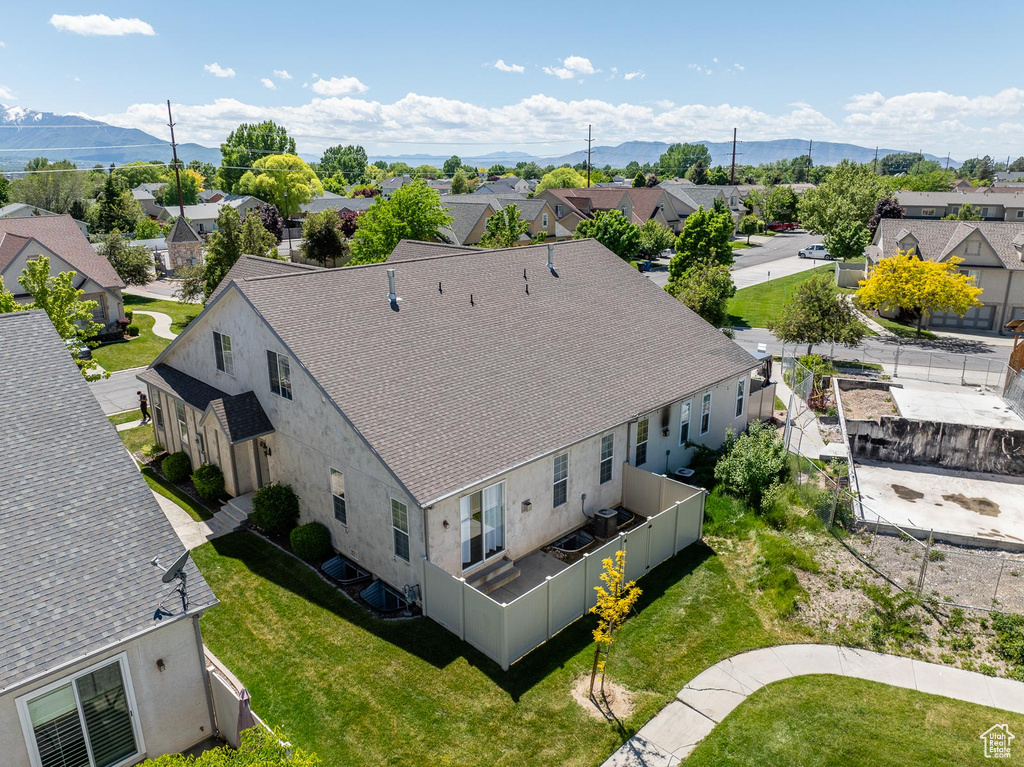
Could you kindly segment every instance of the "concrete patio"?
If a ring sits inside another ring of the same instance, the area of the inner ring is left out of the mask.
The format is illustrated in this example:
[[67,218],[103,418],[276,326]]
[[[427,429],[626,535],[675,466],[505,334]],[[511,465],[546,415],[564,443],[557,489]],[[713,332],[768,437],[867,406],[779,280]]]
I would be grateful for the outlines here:
[[1024,429],[1024,420],[1010,409],[1002,398],[995,394],[981,394],[968,387],[958,387],[950,386],[922,388],[908,384],[904,388],[892,387],[890,392],[902,416],[908,419],[1007,429]]

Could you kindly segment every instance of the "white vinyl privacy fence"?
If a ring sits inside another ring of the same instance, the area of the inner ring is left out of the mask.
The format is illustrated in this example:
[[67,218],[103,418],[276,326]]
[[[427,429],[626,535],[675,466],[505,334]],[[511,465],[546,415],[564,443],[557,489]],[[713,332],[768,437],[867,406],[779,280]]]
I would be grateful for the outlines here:
[[[601,585],[602,561],[621,549],[626,551],[627,579],[636,580],[667,559],[701,538],[705,495],[703,490],[634,468],[626,464],[624,468],[623,507],[642,515],[650,515],[644,523],[614,538],[511,602],[501,603],[424,559],[423,613],[472,645],[507,670],[511,664],[587,613],[596,601],[595,587]],[[664,502],[663,510],[652,514],[651,509]]]

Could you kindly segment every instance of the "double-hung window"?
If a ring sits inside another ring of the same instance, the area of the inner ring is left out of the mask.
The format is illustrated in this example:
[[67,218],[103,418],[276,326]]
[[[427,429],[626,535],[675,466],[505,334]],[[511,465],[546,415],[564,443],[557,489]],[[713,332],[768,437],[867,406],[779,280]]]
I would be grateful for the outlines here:
[[689,439],[689,435],[691,416],[691,402],[688,401],[681,404],[680,423],[680,434],[679,445],[684,446]]
[[410,547],[407,505],[395,499],[391,499],[391,511],[393,532],[394,554],[406,562],[410,562]]
[[218,370],[233,376],[233,359],[230,336],[214,331],[213,334],[215,350],[216,366]]
[[199,452],[200,460],[200,464],[205,464],[208,462],[204,435],[201,431],[197,431],[196,438],[196,445]]
[[336,520],[347,526],[347,512],[343,473],[332,468],[330,470],[330,479],[332,499],[334,516]]
[[175,411],[178,424],[181,442],[186,445],[189,443],[188,428],[186,417],[186,412],[183,403],[179,401],[175,401]]
[[709,391],[704,394],[702,398],[701,406],[700,435],[707,434],[710,428],[712,393]]
[[546,228],[549,226],[549,220],[548,213],[544,212],[542,215],[542,226]]
[[121,655],[19,699],[17,705],[27,738],[33,764],[43,767],[108,767],[136,760],[143,750],[127,670],[126,656]]
[[268,369],[271,392],[290,401],[293,397],[290,376],[290,363],[288,357],[268,350],[267,355]]
[[164,424],[163,411],[160,402],[160,395],[158,392],[152,403],[152,407],[155,421],[157,427],[163,428]]
[[611,480],[613,471],[614,441],[614,434],[603,435],[601,442],[600,475],[600,483],[602,484]]
[[640,466],[646,463],[647,457],[647,446],[649,430],[649,419],[643,418],[637,422],[637,439],[635,465]]
[[553,467],[553,508],[557,508],[567,502],[568,461],[569,459],[568,452],[554,456]]
[[746,378],[740,378],[737,383],[735,410],[735,416],[739,417],[743,415],[744,411],[745,386],[746,382]]

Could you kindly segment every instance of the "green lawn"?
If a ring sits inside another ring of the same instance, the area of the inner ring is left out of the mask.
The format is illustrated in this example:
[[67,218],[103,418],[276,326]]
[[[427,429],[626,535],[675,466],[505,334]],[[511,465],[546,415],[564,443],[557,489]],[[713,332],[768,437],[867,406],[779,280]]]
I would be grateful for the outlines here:
[[116,426],[121,424],[139,420],[141,419],[141,411],[138,409],[114,415],[108,416],[109,421]]
[[156,357],[171,341],[153,335],[154,318],[142,315],[134,316],[133,323],[140,328],[139,336],[128,341],[120,341],[103,345],[92,350],[93,358],[106,370],[110,372],[145,366],[151,363]]
[[766,327],[768,321],[776,316],[785,302],[793,293],[799,284],[809,279],[813,275],[824,272],[834,272],[834,265],[828,264],[813,269],[738,290],[735,295],[729,302],[729,311],[731,316],[728,321],[729,325],[739,327]]
[[271,724],[281,726],[295,745],[318,752],[326,764],[537,765],[598,765],[670,700],[687,681],[717,661],[742,651],[793,639],[766,627],[719,557],[703,544],[693,545],[640,580],[644,597],[613,645],[608,674],[636,693],[636,711],[623,722],[593,720],[572,698],[569,690],[578,675],[589,673],[593,658],[592,620],[578,621],[506,672],[429,619],[384,622],[373,618],[306,567],[252,534],[243,532],[221,537],[193,551],[194,558],[221,602],[202,617],[204,640],[252,692],[254,709]]
[[119,431],[118,433],[122,441],[128,450],[133,453],[142,450],[143,447],[154,443],[154,431],[152,425],[143,425],[130,429]]
[[749,244],[745,241],[731,241],[730,245],[733,250],[747,249],[748,248],[759,247],[754,243],[749,243]]
[[201,304],[181,304],[173,300],[162,300],[133,295],[126,293],[123,295],[125,310],[133,310],[140,309],[144,311],[159,312],[169,315],[172,319],[171,330],[176,333],[182,332],[187,325],[198,315],[202,308]]
[[206,507],[199,503],[157,474],[150,467],[144,467],[141,472],[150,488],[159,494],[173,501],[188,512],[191,517],[197,521],[210,519],[213,515]]
[[985,765],[993,761],[984,757],[983,743],[978,737],[996,723],[1007,724],[1012,733],[1024,732],[1024,716],[882,684],[836,676],[812,675],[781,681],[760,689],[725,718],[685,761],[687,767],[721,766],[780,767],[822,767],[834,765],[870,765],[874,767],[909,767],[913,765]]
[[892,319],[886,318],[879,316],[874,316],[871,318],[883,327],[901,338],[911,339],[915,338],[928,339],[934,339],[938,337],[929,330],[922,328],[920,336],[918,336],[916,326],[898,322]]

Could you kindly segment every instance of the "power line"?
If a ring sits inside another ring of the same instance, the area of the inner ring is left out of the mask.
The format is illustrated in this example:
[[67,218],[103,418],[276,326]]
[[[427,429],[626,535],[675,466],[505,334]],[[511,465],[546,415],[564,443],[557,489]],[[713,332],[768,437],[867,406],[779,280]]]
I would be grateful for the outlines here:
[[121,149],[126,148],[161,147],[168,146],[164,141],[160,143],[118,145],[86,146],[58,147],[30,148],[0,148],[0,154],[8,152],[42,152],[65,151],[96,150]]

